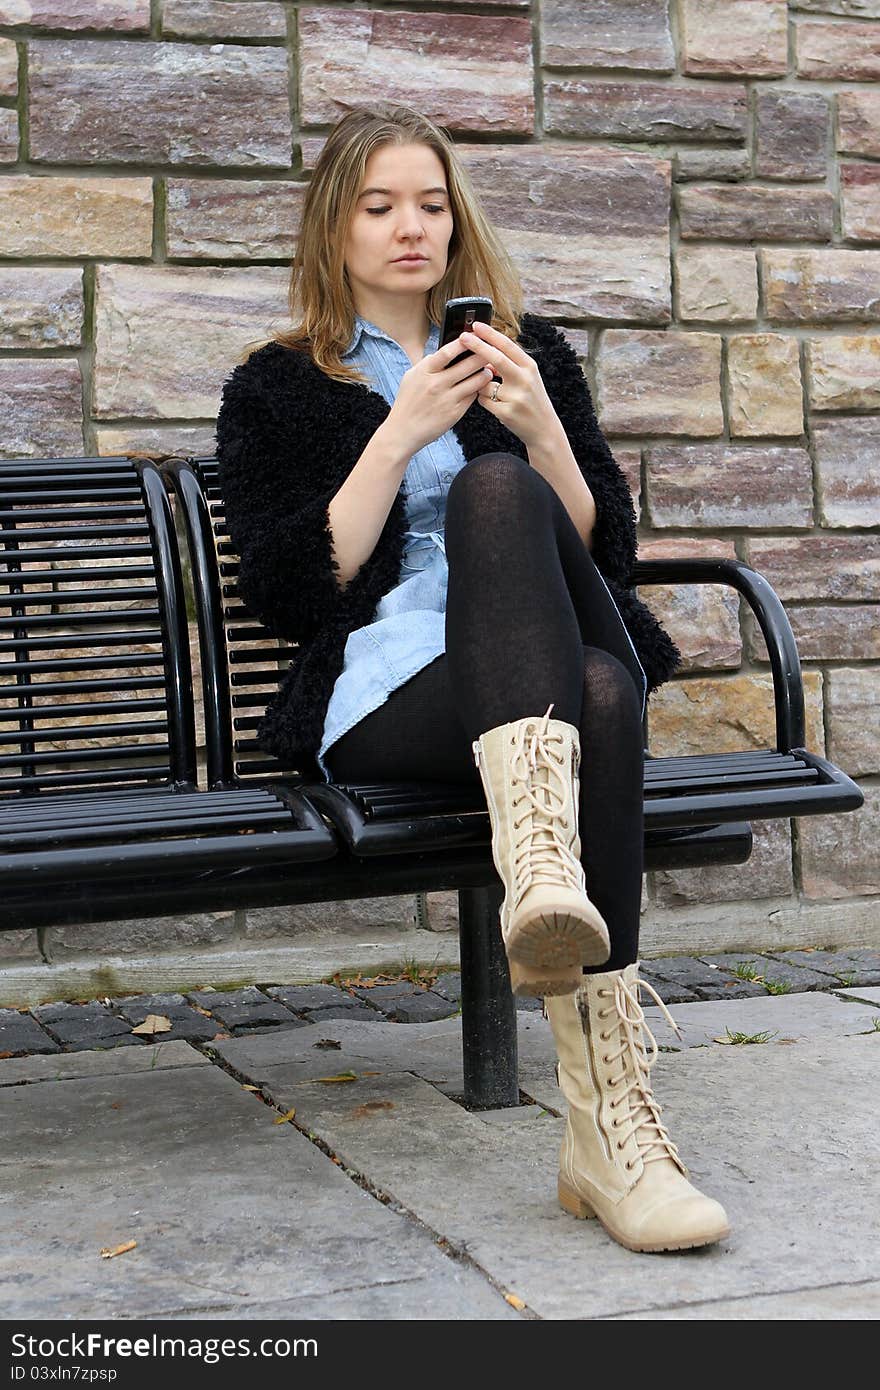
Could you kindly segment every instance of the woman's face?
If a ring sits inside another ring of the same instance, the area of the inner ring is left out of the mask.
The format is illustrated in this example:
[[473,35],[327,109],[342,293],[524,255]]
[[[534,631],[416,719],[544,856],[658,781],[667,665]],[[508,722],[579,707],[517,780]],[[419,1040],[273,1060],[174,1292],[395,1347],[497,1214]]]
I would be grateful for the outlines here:
[[[355,300],[375,301],[376,295],[425,295],[445,274],[453,223],[444,165],[430,146],[413,144],[404,146],[384,146],[369,157],[346,243],[345,263]],[[425,258],[419,261],[402,261],[398,258],[415,253]]]

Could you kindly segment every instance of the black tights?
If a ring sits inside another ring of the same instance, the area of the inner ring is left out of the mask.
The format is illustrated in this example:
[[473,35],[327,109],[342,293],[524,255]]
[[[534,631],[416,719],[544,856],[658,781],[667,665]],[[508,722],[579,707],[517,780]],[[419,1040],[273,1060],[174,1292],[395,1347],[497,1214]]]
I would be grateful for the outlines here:
[[619,969],[637,960],[643,861],[643,675],[617,609],[566,508],[551,485],[523,459],[511,454],[486,454],[469,462],[454,478],[447,498],[445,544],[449,570],[444,653],[411,678],[329,748],[324,758],[336,782],[424,780],[481,784],[470,744],[486,730],[520,718],[543,715],[552,701],[551,716],[578,726],[581,743],[579,830],[587,891],[608,924],[611,941],[610,960],[585,972]]

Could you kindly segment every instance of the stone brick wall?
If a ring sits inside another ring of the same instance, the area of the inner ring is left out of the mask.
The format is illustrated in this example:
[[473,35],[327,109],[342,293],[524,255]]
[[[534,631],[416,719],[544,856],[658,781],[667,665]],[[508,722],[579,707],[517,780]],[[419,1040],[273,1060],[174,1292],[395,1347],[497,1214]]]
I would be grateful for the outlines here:
[[[863,784],[867,805],[855,815],[756,824],[756,853],[745,868],[651,875],[646,902],[657,913],[695,903],[780,905],[789,915],[841,900],[862,913],[879,890],[880,706],[880,524],[880,0],[453,0],[363,5],[191,0],[0,0],[0,453],[35,455],[139,449],[211,451],[220,385],[246,344],[286,321],[285,291],[304,189],[326,134],[349,103],[385,97],[415,104],[449,129],[522,275],[528,308],[561,324],[581,356],[605,431],[637,499],[641,556],[738,556],[764,573],[786,605],[804,661],[809,747],[829,755]],[[772,686],[763,638],[732,591],[695,587],[643,591],[685,652],[685,671],[650,701],[650,745],[655,753],[744,748],[773,739]]]

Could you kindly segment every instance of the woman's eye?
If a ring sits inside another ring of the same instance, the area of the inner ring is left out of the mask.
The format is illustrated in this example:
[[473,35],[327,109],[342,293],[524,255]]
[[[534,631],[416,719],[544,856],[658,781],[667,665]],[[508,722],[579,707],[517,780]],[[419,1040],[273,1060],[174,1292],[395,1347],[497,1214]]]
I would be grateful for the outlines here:
[[[425,205],[427,211],[434,213],[441,213],[445,211],[445,207],[440,205]],[[371,214],[382,214],[390,210],[388,207],[375,207],[373,208],[367,208],[366,211]]]

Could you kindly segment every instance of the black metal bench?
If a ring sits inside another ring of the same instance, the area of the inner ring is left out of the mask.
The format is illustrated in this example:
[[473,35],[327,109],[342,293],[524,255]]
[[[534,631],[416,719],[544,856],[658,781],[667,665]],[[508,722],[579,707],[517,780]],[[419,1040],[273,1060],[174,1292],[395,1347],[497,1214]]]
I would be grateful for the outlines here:
[[[254,730],[290,654],[243,606],[236,591],[237,559],[227,534],[216,459],[169,461],[163,468],[178,497],[191,557],[204,684],[208,786],[243,793],[253,786],[298,790],[340,836],[340,855],[326,868],[337,889],[326,898],[458,890],[462,979],[463,1046],[466,1101],[474,1106],[516,1104],[516,1023],[506,964],[497,923],[502,890],[491,859],[491,828],[480,790],[453,784],[336,785],[304,780],[298,769],[283,766],[257,748]],[[824,757],[806,750],[803,688],[796,644],[787,616],[772,588],[761,575],[738,561],[686,559],[638,562],[634,577],[639,584],[722,583],[738,588],[753,609],[767,644],[775,694],[776,746],[762,750],[663,758],[645,752],[645,868],[745,863],[752,850],[751,820],[856,810],[864,803],[860,788]],[[290,878],[291,902],[318,900],[303,895],[299,872]]]
[[264,901],[286,901],[286,888],[271,889],[273,871],[280,883],[306,865],[323,874],[338,852],[338,839],[306,798],[291,790],[255,786],[231,793],[198,790],[191,664],[183,582],[170,498],[158,470],[146,461],[106,458],[0,460],[0,929],[112,920],[131,914],[154,916],[247,902],[252,891],[242,882],[255,865],[266,880]]

